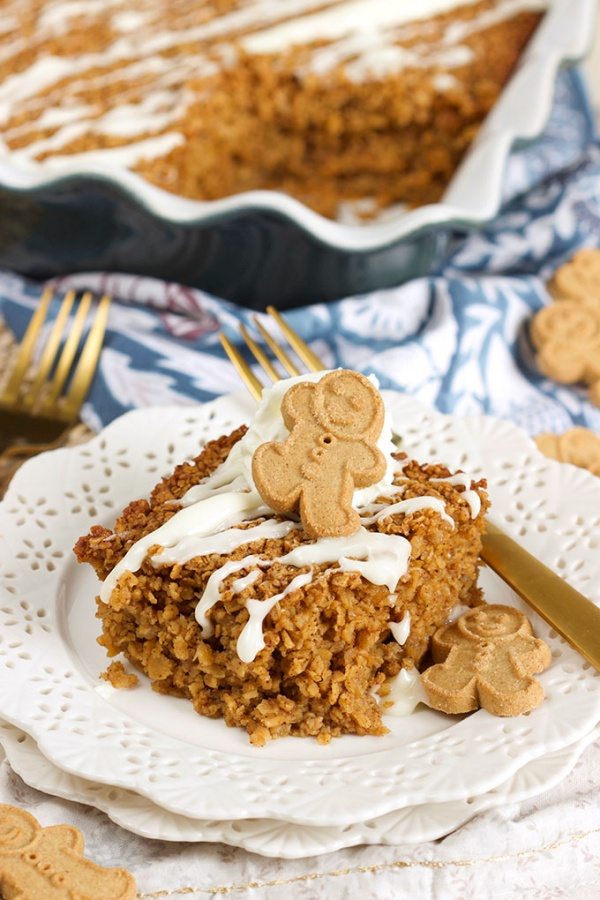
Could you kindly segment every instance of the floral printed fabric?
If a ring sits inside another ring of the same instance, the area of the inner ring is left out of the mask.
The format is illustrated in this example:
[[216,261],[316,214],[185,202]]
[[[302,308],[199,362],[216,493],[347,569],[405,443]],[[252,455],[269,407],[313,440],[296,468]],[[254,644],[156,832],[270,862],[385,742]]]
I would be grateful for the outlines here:
[[[600,152],[584,87],[577,70],[560,76],[552,116],[542,137],[532,147],[512,152],[506,176],[505,204],[498,218],[478,232],[457,236],[439,272],[396,288],[291,311],[288,319],[327,364],[375,372],[383,387],[405,390],[443,411],[463,414],[484,412],[508,418],[532,433],[564,430],[575,423],[600,431],[600,411],[586,402],[584,390],[556,385],[536,372],[526,326],[531,315],[549,300],[543,283],[580,246],[600,244]],[[193,404],[239,388],[239,379],[223,352],[217,336],[222,328],[235,338],[238,324],[249,319],[248,311],[192,288],[131,275],[86,272],[56,280],[58,291],[71,287],[108,291],[115,299],[99,370],[83,412],[84,421],[97,429],[131,408],[150,405]],[[41,288],[9,273],[0,274],[0,312],[18,337],[22,335]]]

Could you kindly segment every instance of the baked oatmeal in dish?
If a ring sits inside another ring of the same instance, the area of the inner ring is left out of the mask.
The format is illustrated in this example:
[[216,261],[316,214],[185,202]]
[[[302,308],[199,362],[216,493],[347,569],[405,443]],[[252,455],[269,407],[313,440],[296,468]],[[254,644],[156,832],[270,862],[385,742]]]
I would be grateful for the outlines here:
[[186,0],[111,0],[105,3],[64,0],[2,0],[0,28],[0,156],[23,166],[42,165],[45,171],[67,172],[93,164],[132,169],[163,189],[188,198],[211,200],[258,188],[288,192],[326,215],[336,216],[343,201],[362,201],[365,214],[395,202],[417,205],[438,200],[482,122],[500,94],[547,7],[549,0]]
[[[276,514],[265,503],[253,479],[253,458],[264,443],[289,441],[290,431],[282,417],[281,406],[300,383],[318,389],[333,372],[285,380],[264,393],[252,423],[207,444],[195,459],[182,463],[156,486],[148,498],[130,502],[111,529],[96,525],[75,544],[77,560],[92,565],[103,583],[96,604],[102,630],[99,640],[111,657],[121,653],[149,678],[155,691],[189,698],[197,712],[245,729],[256,746],[285,735],[315,736],[321,743],[341,734],[378,735],[387,732],[375,691],[403,669],[409,670],[420,663],[432,635],[458,605],[472,606],[481,601],[477,583],[480,545],[488,503],[484,481],[449,471],[444,465],[419,463],[394,448],[387,412],[374,452],[384,460],[383,477],[366,487],[355,488],[350,500],[359,517],[356,530],[338,537],[309,537],[298,513]],[[339,454],[340,440],[326,433],[310,464],[325,465],[328,454]],[[339,369],[342,377],[365,378]]]

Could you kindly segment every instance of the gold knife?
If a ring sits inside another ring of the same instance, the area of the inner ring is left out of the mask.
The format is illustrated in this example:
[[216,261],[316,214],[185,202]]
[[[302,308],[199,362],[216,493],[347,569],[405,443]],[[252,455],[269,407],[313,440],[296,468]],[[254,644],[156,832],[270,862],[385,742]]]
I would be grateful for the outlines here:
[[533,609],[589,662],[600,672],[600,608],[580,593],[514,540],[488,520],[487,531],[482,540],[481,558],[495,572]]

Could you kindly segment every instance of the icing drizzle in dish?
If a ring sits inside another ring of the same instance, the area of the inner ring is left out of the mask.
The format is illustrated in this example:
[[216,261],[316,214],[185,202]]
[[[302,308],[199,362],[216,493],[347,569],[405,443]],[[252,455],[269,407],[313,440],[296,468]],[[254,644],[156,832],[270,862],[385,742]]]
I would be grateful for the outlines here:
[[[3,6],[3,21],[0,25],[0,64],[10,62],[11,73],[0,86],[0,152],[20,164],[60,171],[83,165],[107,164],[133,168],[143,160],[161,158],[185,141],[177,127],[199,95],[190,85],[237,63],[240,48],[250,55],[288,52],[301,47],[297,76],[323,75],[342,66],[347,77],[358,82],[386,77],[408,68],[426,68],[440,71],[432,82],[440,92],[453,87],[451,70],[468,64],[473,56],[467,41],[472,35],[525,11],[543,11],[549,0],[497,0],[492,7],[446,25],[440,34],[433,35],[427,18],[477,4],[478,0],[275,0],[240,0],[233,10],[218,16],[208,2],[170,12],[168,29],[154,0],[139,0],[131,10],[120,0],[56,0],[43,7],[31,35],[19,37],[21,0],[8,0]],[[81,24],[90,29],[97,23],[106,36],[94,52],[45,53],[44,45],[59,40]],[[99,136],[99,148],[76,150],[76,142],[91,132]],[[96,90],[111,98],[109,110],[93,95]]]

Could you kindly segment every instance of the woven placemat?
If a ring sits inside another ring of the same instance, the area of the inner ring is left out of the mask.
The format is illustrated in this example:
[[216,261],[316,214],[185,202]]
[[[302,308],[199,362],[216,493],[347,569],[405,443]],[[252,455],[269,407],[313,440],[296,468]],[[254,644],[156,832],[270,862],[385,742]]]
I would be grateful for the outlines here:
[[[0,391],[12,368],[19,347],[11,333],[0,317]],[[27,458],[2,455],[0,457],[0,499],[2,498],[14,474]],[[93,433],[87,426],[77,422],[65,435],[61,442],[55,446],[70,446],[79,444],[89,440]],[[15,435],[15,443],[20,436]]]

